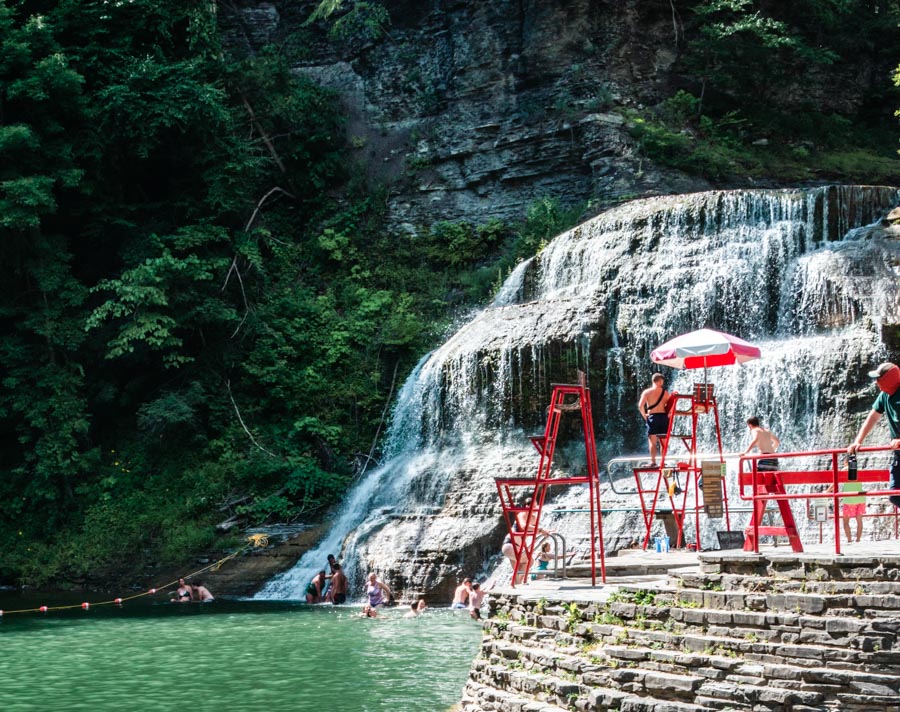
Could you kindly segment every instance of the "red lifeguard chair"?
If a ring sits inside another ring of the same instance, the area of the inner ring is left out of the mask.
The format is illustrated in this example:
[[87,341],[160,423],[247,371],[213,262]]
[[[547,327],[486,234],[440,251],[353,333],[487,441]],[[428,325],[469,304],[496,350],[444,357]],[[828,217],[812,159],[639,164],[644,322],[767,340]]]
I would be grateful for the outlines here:
[[[648,544],[660,488],[665,482],[678,532],[678,545],[683,539],[683,527],[689,494],[693,487],[696,540],[697,551],[701,549],[699,517],[701,508],[699,480],[702,467],[698,460],[697,447],[697,427],[699,415],[714,414],[719,464],[719,473],[704,473],[703,506],[710,517],[724,509],[726,527],[730,530],[727,494],[721,468],[724,462],[717,406],[712,384],[707,383],[707,368],[744,363],[761,357],[760,349],[752,344],[730,334],[704,328],[673,338],[652,351],[650,357],[653,362],[679,369],[704,369],[703,383],[695,384],[693,393],[688,395],[676,394],[667,436],[663,444],[659,468],[639,468],[635,470],[647,532],[644,541],[644,549]],[[665,460],[669,444],[673,438],[681,439],[688,451],[687,461],[678,461],[673,468],[667,468]],[[641,478],[643,473],[659,470],[649,510],[643,493]],[[680,472],[685,472],[685,488],[681,491],[683,498],[677,508],[670,477],[676,481]],[[690,418],[690,432],[686,435],[676,430],[676,422]]]
[[[516,559],[512,580],[513,587],[518,575],[527,576],[536,543],[542,509],[549,486],[587,484],[589,488],[591,540],[591,573],[592,585],[596,585],[596,554],[599,549],[602,582],[606,580],[598,468],[589,390],[586,386],[585,373],[578,371],[578,385],[553,384],[544,435],[530,438],[541,456],[536,478],[496,478],[495,480]],[[552,477],[551,468],[561,420],[567,414],[580,414],[584,438],[586,459],[586,476]],[[531,489],[531,505],[523,506],[517,503],[516,492],[520,488]],[[524,532],[517,529],[516,515],[527,511],[529,525]]]
[[[649,545],[654,521],[660,511],[658,507],[661,498],[667,498],[671,508],[663,513],[672,515],[677,531],[676,548],[684,545],[684,524],[686,515],[691,511],[695,518],[695,547],[701,551],[700,524],[701,509],[707,516],[718,518],[723,512],[726,520],[726,530],[731,528],[726,484],[720,469],[724,462],[719,418],[713,383],[695,383],[693,392],[688,394],[673,393],[669,402],[669,420],[667,434],[662,439],[659,466],[633,468],[645,526],[644,549]],[[700,417],[712,414],[717,444],[718,473],[704,472],[697,451],[698,428]],[[687,451],[682,458],[669,465],[670,447],[673,440],[680,440]],[[651,477],[652,484],[648,487],[645,478],[652,472],[656,478]],[[693,493],[693,505],[689,505]],[[705,474],[702,486],[700,479]]]
[[[759,552],[759,536],[787,536],[793,552],[803,552],[803,547],[789,501],[778,497],[787,494],[785,487],[785,476],[791,477],[792,473],[784,473],[776,471],[759,470],[759,458],[753,458],[750,473],[740,472],[739,483],[742,489],[747,483],[753,490],[754,498],[751,519],[745,530],[744,550]],[[782,518],[782,525],[761,526],[770,499],[764,498],[766,494],[772,495]],[[809,472],[794,476],[794,480],[804,483],[819,484],[823,480],[821,472]]]

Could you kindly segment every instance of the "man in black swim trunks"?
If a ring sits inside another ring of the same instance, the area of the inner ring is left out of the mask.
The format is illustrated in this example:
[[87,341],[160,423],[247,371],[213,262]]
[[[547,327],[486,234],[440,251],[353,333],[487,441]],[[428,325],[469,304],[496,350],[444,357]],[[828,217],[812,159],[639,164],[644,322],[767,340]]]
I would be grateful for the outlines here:
[[668,432],[668,418],[666,407],[672,395],[663,388],[664,378],[662,374],[656,372],[652,377],[652,386],[642,391],[638,403],[638,408],[646,423],[651,461],[651,466],[656,466],[656,460],[660,437],[665,437]]
[[329,589],[329,599],[332,604],[336,605],[345,603],[348,589],[348,580],[344,573],[340,564],[334,563],[332,567],[331,581]]

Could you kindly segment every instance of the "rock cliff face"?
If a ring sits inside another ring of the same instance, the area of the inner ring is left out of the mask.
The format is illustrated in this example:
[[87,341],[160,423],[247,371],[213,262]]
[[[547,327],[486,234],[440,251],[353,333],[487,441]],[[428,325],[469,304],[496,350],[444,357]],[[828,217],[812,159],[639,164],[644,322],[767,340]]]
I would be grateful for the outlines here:
[[[491,217],[520,220],[527,204],[551,195],[571,204],[590,204],[589,215],[626,197],[690,192],[710,188],[706,183],[651,164],[640,156],[626,126],[625,111],[655,104],[685,86],[700,94],[696,81],[677,72],[684,45],[684,22],[690,20],[693,2],[649,0],[383,0],[390,19],[387,32],[374,41],[357,34],[346,40],[327,40],[325,26],[315,24],[302,41],[307,50],[295,69],[337,92],[346,112],[346,131],[362,172],[389,189],[389,222],[412,232],[437,220],[465,220],[478,224]],[[251,51],[300,31],[318,2],[242,2],[220,11],[222,30],[228,42]],[[830,70],[820,83],[796,88],[780,100],[789,111],[792,103],[812,102],[823,111],[838,109],[852,114],[877,72],[861,57]]]

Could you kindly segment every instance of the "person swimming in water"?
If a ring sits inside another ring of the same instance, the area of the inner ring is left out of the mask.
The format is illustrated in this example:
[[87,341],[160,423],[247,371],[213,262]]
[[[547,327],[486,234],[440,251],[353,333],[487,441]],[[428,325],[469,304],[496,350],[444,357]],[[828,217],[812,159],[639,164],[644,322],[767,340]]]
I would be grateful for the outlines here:
[[179,578],[179,587],[175,590],[174,595],[170,600],[171,602],[180,603],[190,603],[193,599],[193,594],[192,587],[185,582],[184,578]]
[[208,588],[204,585],[202,581],[197,581],[192,587],[196,600],[202,603],[209,603],[215,600]]
[[387,606],[392,596],[392,594],[388,586],[378,580],[376,574],[373,572],[368,575],[368,582],[366,588],[366,594],[368,598],[368,605],[373,609],[379,606]]

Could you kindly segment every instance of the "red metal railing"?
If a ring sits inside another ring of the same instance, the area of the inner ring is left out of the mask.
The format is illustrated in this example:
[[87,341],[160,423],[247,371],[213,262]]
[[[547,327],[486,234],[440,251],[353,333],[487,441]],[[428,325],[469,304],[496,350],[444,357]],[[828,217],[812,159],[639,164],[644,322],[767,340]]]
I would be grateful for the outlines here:
[[[870,491],[840,492],[840,485],[848,481],[847,470],[839,466],[839,460],[847,456],[846,448],[796,452],[756,454],[744,456],[739,461],[739,492],[741,500],[754,502],[755,512],[765,508],[765,503],[770,500],[778,502],[784,501],[829,499],[833,501],[835,511],[839,511],[840,500],[846,497],[887,497],[900,494],[900,490],[880,489]],[[758,470],[758,460],[774,460],[779,464],[813,457],[831,459],[830,469],[802,470],[787,470],[779,469],[774,471]],[[887,469],[858,469],[856,481],[867,483],[883,483],[888,481],[889,474]],[[800,485],[832,485],[832,492],[806,492],[788,493],[784,487]],[[766,534],[765,527],[760,526],[760,516],[754,516],[751,528],[754,553],[759,553],[759,538],[761,530]],[[841,544],[840,518],[835,516],[835,553],[839,555]],[[858,453],[892,451],[889,446],[860,447]],[[748,486],[752,489],[749,497],[745,490]],[[745,463],[749,464],[750,470],[745,470]]]

